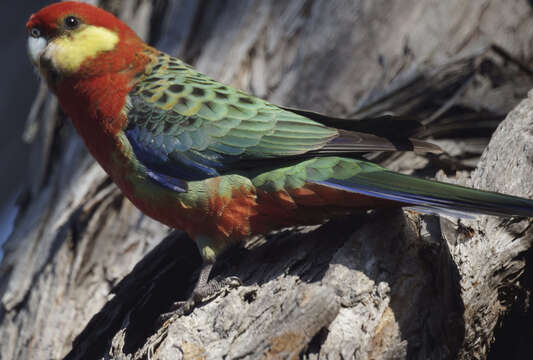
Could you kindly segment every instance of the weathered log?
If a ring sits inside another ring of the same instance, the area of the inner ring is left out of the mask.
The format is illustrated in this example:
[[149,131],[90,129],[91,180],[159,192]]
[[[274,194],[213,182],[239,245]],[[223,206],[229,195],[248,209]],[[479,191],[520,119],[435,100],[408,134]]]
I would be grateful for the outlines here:
[[[42,120],[33,152],[33,185],[24,200],[1,265],[0,352],[1,359],[131,359],[304,357],[313,358],[440,358],[485,359],[496,327],[510,306],[526,301],[520,276],[524,270],[524,254],[531,246],[530,221],[482,217],[478,220],[445,220],[397,210],[358,214],[317,227],[281,232],[227,254],[214,271],[218,276],[239,275],[243,285],[197,307],[190,315],[172,318],[162,325],[158,320],[174,300],[187,299],[200,262],[192,241],[141,215],[119,192],[87,154],[67,121],[59,128],[62,118],[52,97],[46,95],[35,106],[36,119]],[[533,83],[526,61],[532,58],[529,9],[526,1],[380,1],[251,1],[225,2],[179,0],[168,2],[104,1],[161,48],[186,59],[207,74],[283,105],[298,106],[335,115],[376,114],[385,111],[422,115],[433,135],[449,139],[443,142],[461,159],[409,156],[375,157],[394,168],[432,175],[437,168],[472,170],[479,148],[465,141],[473,137],[486,140],[491,128],[520,101]],[[501,124],[470,181],[476,187],[532,197],[530,131],[533,105],[528,97]],[[459,120],[470,120],[467,134]]]

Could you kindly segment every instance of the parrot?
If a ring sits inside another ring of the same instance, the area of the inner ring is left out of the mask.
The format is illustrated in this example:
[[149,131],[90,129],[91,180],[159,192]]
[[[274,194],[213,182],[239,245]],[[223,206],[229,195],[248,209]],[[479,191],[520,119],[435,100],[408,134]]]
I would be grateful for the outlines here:
[[199,278],[191,292],[192,303],[218,286],[210,285],[209,275],[216,260],[228,247],[244,243],[247,238],[294,226],[316,225],[353,212],[375,209],[410,207],[434,213],[471,214],[533,217],[533,200],[420,178],[391,171],[364,158],[365,153],[379,151],[441,152],[437,145],[410,137],[410,131],[420,123],[387,115],[356,119],[341,119],[309,111],[281,107],[214,80],[177,58],[160,51],[142,41],[134,31],[112,14],[100,8],[82,2],[66,1],[52,4],[31,15],[26,25],[29,58],[70,119],[91,154],[130,201],[146,215],[172,228],[185,231],[197,246],[203,260]]

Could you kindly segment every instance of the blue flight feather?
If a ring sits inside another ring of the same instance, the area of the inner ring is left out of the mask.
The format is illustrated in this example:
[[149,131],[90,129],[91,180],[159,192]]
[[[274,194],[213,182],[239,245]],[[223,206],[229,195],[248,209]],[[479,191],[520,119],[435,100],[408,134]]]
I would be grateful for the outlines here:
[[128,127],[124,132],[132,147],[134,153],[138,160],[147,168],[148,176],[157,181],[164,179],[164,183],[172,182],[171,179],[181,185],[186,181],[196,181],[221,175],[215,168],[216,165],[220,166],[215,159],[210,159],[208,156],[199,154],[194,151],[176,152],[178,151],[166,149],[163,142],[150,134],[143,131],[137,126],[133,125]]

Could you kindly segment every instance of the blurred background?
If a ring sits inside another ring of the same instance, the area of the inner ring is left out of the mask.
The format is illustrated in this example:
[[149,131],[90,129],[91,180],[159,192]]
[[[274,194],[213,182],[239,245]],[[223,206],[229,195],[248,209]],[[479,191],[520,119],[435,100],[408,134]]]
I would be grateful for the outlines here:
[[[23,142],[22,137],[31,105],[39,88],[39,79],[26,55],[26,37],[25,25],[28,15],[50,2],[43,0],[29,0],[24,2],[16,1],[4,1],[0,3],[0,10],[2,14],[6,14],[3,29],[0,33],[0,38],[5,47],[3,53],[9,56],[4,56],[2,62],[5,79],[0,84],[0,93],[3,99],[0,103],[0,112],[3,118],[3,129],[0,133],[0,174],[3,174],[0,178],[0,244],[2,244],[11,231],[16,212],[15,202],[27,181],[26,175],[28,168],[29,145]],[[0,248],[0,259],[3,252]]]

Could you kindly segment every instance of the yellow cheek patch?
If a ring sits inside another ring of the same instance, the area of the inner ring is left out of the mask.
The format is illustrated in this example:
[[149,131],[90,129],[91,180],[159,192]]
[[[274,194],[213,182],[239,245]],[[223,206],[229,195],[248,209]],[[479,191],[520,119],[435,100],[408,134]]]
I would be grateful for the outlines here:
[[70,73],[76,72],[84,61],[89,58],[94,57],[103,52],[113,50],[119,41],[119,36],[114,32],[106,28],[93,26],[86,26],[85,28],[73,33],[69,36],[63,36],[53,41],[46,54],[52,61],[57,70],[61,72]]

